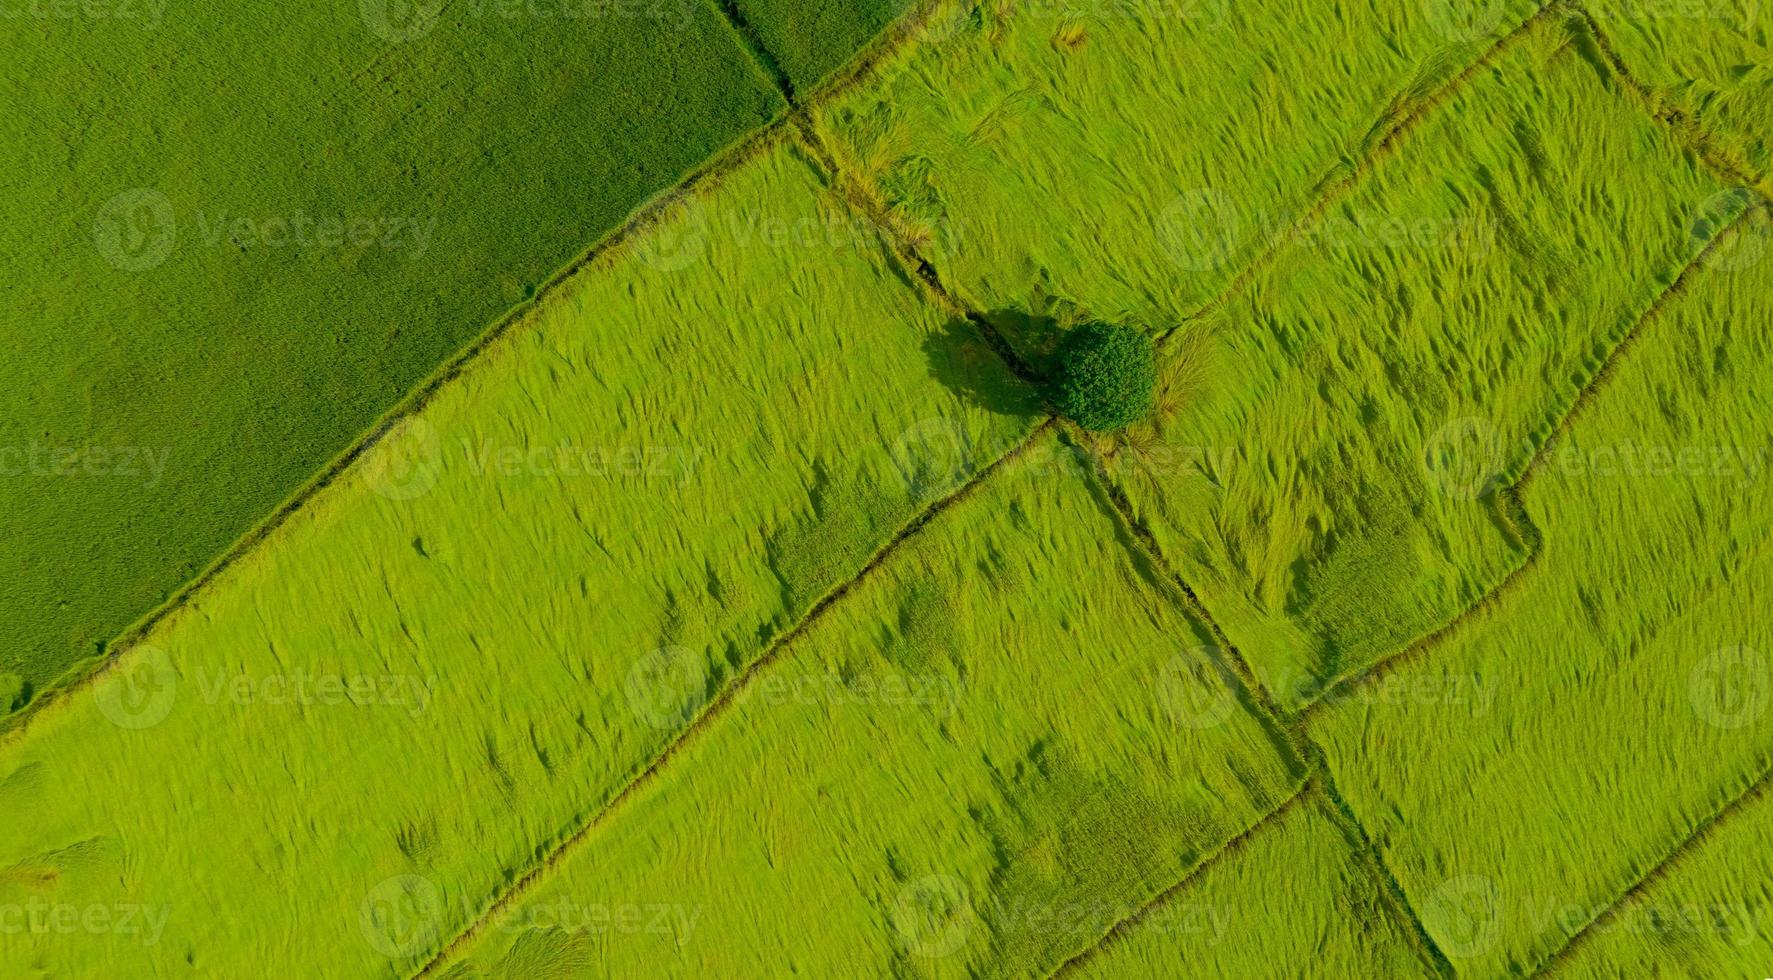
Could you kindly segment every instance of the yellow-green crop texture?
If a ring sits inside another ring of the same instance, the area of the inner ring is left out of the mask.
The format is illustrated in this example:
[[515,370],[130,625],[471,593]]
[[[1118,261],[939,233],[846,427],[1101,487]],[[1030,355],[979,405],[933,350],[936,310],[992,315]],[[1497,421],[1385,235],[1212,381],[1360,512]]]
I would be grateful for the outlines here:
[[[856,96],[829,114],[832,130],[866,160],[919,127],[970,134],[915,143],[902,161],[874,167],[887,199],[918,221],[952,222],[963,290],[999,302],[1124,315],[1166,335],[1169,386],[1158,423],[1128,443],[1117,470],[1169,555],[1285,707],[1303,706],[1337,678],[1360,672],[1453,618],[1520,563],[1524,548],[1490,491],[1511,479],[1630,326],[1740,203],[1620,91],[1574,19],[1539,17],[1444,92],[1425,83],[1370,126],[1409,125],[1359,144],[1361,165],[1285,147],[1287,135],[1239,131],[1249,147],[1312,169],[1306,185],[1329,198],[1301,220],[1265,229],[1274,254],[1209,311],[1190,310],[1254,253],[1210,236],[1240,226],[1236,216],[1290,213],[1310,205],[1247,184],[1258,175],[1301,183],[1272,164],[1202,177],[1206,189],[1176,200],[1223,200],[1225,207],[1189,214],[1185,255],[1132,231],[1138,220],[1173,209],[1124,188],[1175,188],[1176,154],[1205,152],[1206,138],[1175,140],[1167,129],[1125,132],[1087,101],[1117,91],[1101,76],[1123,62],[1115,30],[1142,41],[1166,28],[1113,20],[1084,25],[1090,42],[1071,52],[1046,43],[1040,17],[1010,17],[995,34],[934,48],[890,78],[894,98]],[[944,179],[1016,187],[1047,179],[1060,208],[1001,208],[970,185],[945,191]],[[1021,59],[1038,59],[1043,85],[989,102],[979,78],[1026,76]],[[1492,450],[1477,471],[1447,471],[1437,452],[1473,440]],[[894,173],[926,166],[932,178],[905,192]],[[1096,154],[1067,140],[1082,132],[1105,139]],[[1443,48],[1425,64],[1477,54]],[[1361,177],[1346,194],[1332,186],[1358,169]],[[1030,332],[1023,345],[1037,357],[1045,342]],[[1176,97],[1203,98],[1200,86],[1180,85]],[[1297,128],[1321,139],[1335,124]],[[929,141],[954,157],[924,158]],[[1234,158],[1221,146],[1211,158],[1223,167]],[[969,256],[992,256],[990,267],[968,266]],[[1164,181],[1132,167],[1171,170]]]
[[1670,114],[1676,123],[1704,135],[1720,158],[1765,181],[1773,177],[1773,12],[1760,0],[1694,0],[1662,3],[1645,0],[1591,0],[1583,6],[1610,44],[1608,51],[1648,90],[1655,111]]
[[1080,962],[1075,976],[1089,980],[1167,980],[1180,976],[1234,980],[1273,976],[1422,978],[1435,977],[1434,967],[1411,936],[1412,926],[1389,899],[1360,841],[1318,787],[1289,803],[1143,913],[1131,927]]
[[221,0],[11,4],[0,37],[0,170],[9,175],[0,207],[0,332],[8,350],[0,391],[0,563],[0,672],[41,690],[174,593],[350,445],[411,389],[642,203],[775,114],[781,101],[717,11],[701,0],[657,0],[620,6],[375,1],[277,5],[248,14]]
[[1180,326],[1171,338],[1172,408],[1155,426],[1150,443],[1126,453],[1129,494],[1146,510],[1163,545],[1281,703],[1294,707],[1427,635],[1476,601],[1520,563],[1526,546],[1502,494],[1634,324],[1742,203],[1613,89],[1562,24],[1544,23],[1522,35],[1421,121],[1349,196],[1329,205],[1219,309]]
[[[929,505],[1027,433],[1030,418],[973,407],[937,378],[965,374],[998,405],[1021,398],[1004,370],[886,267],[871,236],[806,241],[763,234],[753,220],[857,229],[789,144],[776,144],[623,248],[581,271],[257,550],[165,622],[95,685],[67,695],[0,749],[0,866],[33,870],[0,880],[0,904],[38,898],[73,907],[124,902],[171,910],[159,940],[0,931],[0,960],[57,975],[150,975],[188,962],[217,975],[250,975],[270,948],[291,976],[386,974],[414,967],[651,760],[716,691]],[[405,874],[435,882],[439,916],[419,934],[359,922]],[[803,412],[768,411],[785,400]]]
[[922,38],[880,66],[875,78],[819,108],[819,120],[839,157],[879,191],[899,222],[929,239],[928,253],[952,287],[981,309],[1041,312],[1056,299],[1105,318],[1159,327],[1201,306],[1268,246],[1275,231],[1310,209],[1321,187],[1352,176],[1395,124],[1423,108],[1436,91],[1530,13],[1534,5],[1516,0],[1487,5],[1494,20],[1424,15],[1419,3],[1322,4],[1304,0],[1184,0],[1174,3],[986,2],[942,3]]
[[[9,334],[32,383],[11,389],[5,425],[93,449],[180,432],[176,478],[145,494],[0,482],[24,575],[0,603],[0,711],[112,634],[79,625],[142,612],[293,486],[313,481],[181,601],[127,635],[111,666],[38,700],[0,729],[0,977],[1764,977],[1773,933],[1773,202],[1768,201],[1765,24],[1605,0],[593,0],[586,24],[546,16],[569,6],[451,0],[269,15],[277,62],[240,67],[225,111],[191,79],[217,80],[250,31],[197,19],[154,41],[119,40],[88,22],[103,2],[0,9],[17,29],[4,133],[85,130],[126,136],[101,155],[86,140],[7,146],[28,165],[4,241],[26,244],[1,288],[32,313]],[[1055,417],[1064,339],[1084,323],[1129,327],[1158,369],[1152,415],[1122,430]],[[373,247],[331,256],[263,241],[263,221],[212,237],[208,208],[443,215],[429,257],[412,268]],[[181,242],[158,264],[129,268],[156,241],[139,199],[71,230],[121,174],[174,207]],[[558,267],[561,250],[586,256],[486,334],[479,329]],[[46,562],[56,533],[129,533]],[[76,32],[58,37],[17,10],[80,10]],[[683,27],[636,38],[646,12],[684,11]]]
[[[1773,959],[1773,799],[1763,792],[1717,824],[1713,831],[1674,861],[1658,879],[1608,911],[1560,960],[1555,974],[1570,978],[1685,977],[1735,977],[1765,973],[1765,964]],[[1560,914],[1593,916],[1594,909],[1564,908]]]
[[[1357,687],[1311,722],[1335,778],[1450,959],[1473,976],[1534,969],[1586,921],[1566,910],[1598,914],[1773,764],[1773,719],[1764,710],[1773,629],[1762,609],[1773,577],[1769,543],[1773,502],[1757,490],[1773,447],[1773,416],[1766,411],[1765,381],[1773,367],[1773,339],[1764,328],[1773,307],[1767,266],[1737,268],[1727,247],[1713,255],[1643,331],[1562,438],[1547,449],[1524,492],[1526,515],[1543,538],[1543,550],[1513,588],[1471,613],[1430,654],[1404,663],[1382,679],[1391,689]],[[1765,239],[1767,228],[1753,215],[1730,234]]]
[[[498,915],[450,978],[568,976],[1018,976],[1044,973],[1079,951],[1290,795],[1298,782],[1288,749],[1247,710],[1205,646],[1212,640],[1119,538],[1114,517],[1067,450],[1049,435],[990,475],[975,493],[928,524],[756,675],[717,719],[590,835],[573,846],[541,886]],[[588,930],[562,912],[664,901],[695,928]]]

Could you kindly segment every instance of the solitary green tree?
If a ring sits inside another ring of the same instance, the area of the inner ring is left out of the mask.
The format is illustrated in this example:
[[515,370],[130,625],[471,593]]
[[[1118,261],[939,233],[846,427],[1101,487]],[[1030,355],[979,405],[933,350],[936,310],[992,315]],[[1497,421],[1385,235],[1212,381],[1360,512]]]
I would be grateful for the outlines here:
[[1119,324],[1091,323],[1072,328],[1060,341],[1056,354],[1054,375],[1050,397],[1058,409],[1086,430],[1102,432],[1118,431],[1146,417],[1153,408],[1156,383],[1156,358],[1153,342],[1147,333]]

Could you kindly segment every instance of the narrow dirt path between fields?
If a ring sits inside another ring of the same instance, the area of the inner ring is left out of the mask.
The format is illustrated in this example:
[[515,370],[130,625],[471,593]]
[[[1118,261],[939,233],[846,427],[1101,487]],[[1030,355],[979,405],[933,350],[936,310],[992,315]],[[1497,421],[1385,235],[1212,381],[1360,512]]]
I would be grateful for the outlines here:
[[1616,899],[1593,916],[1554,953],[1546,958],[1527,975],[1535,977],[1554,972],[1569,961],[1570,956],[1596,931],[1625,909],[1630,902],[1670,874],[1682,858],[1698,850],[1728,820],[1768,794],[1773,785],[1773,759],[1769,759],[1769,766],[1741,792],[1721,805],[1710,817],[1700,823],[1665,856],[1651,867]]
[[1310,798],[1314,789],[1315,777],[1305,782],[1287,799],[1218,849],[1205,856],[1178,881],[1160,893],[1136,912],[1114,924],[1097,942],[1083,949],[1058,966],[1049,976],[1056,978],[1071,975],[1129,933],[1207,871],[1222,861],[1235,858],[1257,834],[1280,820]]
[[[1143,555],[1173,587],[1172,599],[1207,626],[1217,645],[1223,671],[1237,689],[1245,708],[1255,715],[1276,740],[1288,747],[1294,759],[1305,764],[1309,780],[1317,782],[1359,845],[1356,859],[1381,888],[1381,895],[1399,919],[1410,927],[1412,946],[1424,965],[1442,977],[1452,978],[1453,966],[1432,938],[1361,821],[1341,795],[1319,747],[1308,738],[1301,723],[1290,723],[1257,681],[1245,658],[1223,631],[1189,585],[1170,564],[1147,526],[1138,518],[1128,499],[1110,476],[1100,453],[1086,451],[1095,465],[1091,475],[1110,502],[1120,522]],[[1109,931],[1098,944],[1079,953],[1066,966],[1087,960],[1103,943],[1107,943],[1150,914],[1153,908],[1170,899],[1200,872],[1199,865],[1176,884]],[[1266,824],[1274,812],[1257,824]],[[1297,797],[1281,807],[1290,807]]]
[[1544,536],[1525,509],[1525,493],[1570,429],[1602,387],[1610,380],[1621,360],[1633,350],[1645,326],[1655,320],[1686,289],[1695,272],[1704,267],[1708,257],[1733,235],[1740,233],[1751,213],[1745,212],[1714,236],[1630,326],[1597,371],[1579,390],[1542,445],[1527,462],[1515,483],[1494,491],[1499,517],[1519,534],[1530,549],[1525,560],[1479,600],[1439,628],[1396,653],[1359,672],[1344,676],[1327,685],[1315,700],[1291,716],[1304,723],[1322,706],[1346,696],[1352,691],[1375,682],[1441,644],[1463,626],[1491,610],[1511,596],[1529,572],[1536,567],[1544,551]]
[[481,912],[477,919],[432,957],[416,976],[428,976],[463,952],[483,933],[487,925],[516,904],[524,894],[569,856],[574,849],[616,814],[622,804],[655,779],[667,765],[713,727],[759,675],[775,663],[794,642],[848,594],[862,584],[908,540],[920,533],[933,519],[971,497],[1000,470],[1028,452],[1056,423],[1048,418],[1017,445],[985,467],[953,493],[930,506],[877,551],[870,561],[854,576],[825,594],[796,624],[779,636],[705,707],[652,761],[644,765],[585,821],[553,845],[541,845],[549,852]]
[[[1401,140],[1435,109],[1442,105],[1474,76],[1555,14],[1563,0],[1548,0],[1537,11],[1483,52],[1479,57],[1425,98],[1414,101],[1363,157],[1342,176],[1321,185],[1320,193],[1312,205],[1279,234],[1214,297],[1183,318],[1181,324],[1168,330],[1158,339],[1166,344],[1186,323],[1204,318],[1222,307],[1239,293],[1288,246],[1322,220],[1328,209],[1358,186],[1383,159],[1395,151]],[[1401,94],[1393,103],[1403,101]]]

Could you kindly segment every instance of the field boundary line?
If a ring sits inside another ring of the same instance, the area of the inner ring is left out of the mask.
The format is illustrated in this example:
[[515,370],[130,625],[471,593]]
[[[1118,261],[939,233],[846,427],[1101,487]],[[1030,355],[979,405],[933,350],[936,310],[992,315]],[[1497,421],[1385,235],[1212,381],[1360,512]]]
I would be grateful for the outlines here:
[[1590,379],[1579,389],[1532,456],[1522,465],[1513,483],[1492,492],[1502,501],[1494,505],[1506,526],[1523,536],[1530,549],[1526,559],[1469,607],[1418,640],[1361,671],[1337,679],[1291,717],[1306,722],[1321,706],[1377,680],[1436,646],[1469,621],[1487,613],[1510,594],[1530,570],[1536,567],[1545,550],[1544,533],[1532,520],[1525,505],[1525,496],[1544,464],[1601,389],[1612,378],[1620,362],[1634,350],[1646,326],[1660,319],[1667,306],[1685,292],[1695,272],[1703,268],[1708,257],[1742,228],[1752,211],[1746,210],[1712,237],[1632,322]]
[[1063,962],[1048,975],[1053,978],[1069,976],[1107,948],[1120,941],[1150,915],[1171,900],[1208,870],[1241,850],[1262,830],[1285,816],[1309,798],[1316,775],[1302,781],[1291,795],[1213,852],[1202,858],[1177,881],[1160,891],[1133,913],[1116,922],[1098,939]]
[[1626,63],[1610,36],[1588,8],[1588,0],[1563,0],[1576,18],[1581,21],[1610,67],[1645,114],[1671,132],[1681,147],[1692,153],[1703,164],[1717,174],[1755,193],[1765,205],[1773,205],[1773,189],[1769,188],[1769,176],[1757,175],[1751,165],[1735,159],[1717,146],[1717,134],[1682,107],[1667,103],[1660,91],[1639,79]]
[[724,22],[756,69],[771,83],[782,97],[789,112],[798,111],[798,99],[793,81],[782,67],[780,61],[738,6],[736,0],[708,0],[708,5]]
[[[1361,866],[1378,883],[1385,899],[1411,928],[1412,949],[1434,972],[1447,979],[1455,975],[1451,964],[1435,942],[1360,821],[1336,789],[1333,776],[1321,750],[1292,718],[1283,713],[1262,687],[1243,656],[1182,576],[1173,568],[1149,528],[1136,515],[1121,486],[1109,475],[1100,452],[1095,452],[1069,438],[1093,462],[1092,475],[1109,502],[1119,522],[1160,576],[1181,592],[1183,608],[1207,627],[1235,668],[1229,671],[1243,689],[1239,692],[1272,735],[1295,756],[1290,761],[1307,773],[1307,783],[1318,780],[1343,819],[1351,825],[1359,841]],[[1164,895],[1168,895],[1191,879],[1193,871]]]
[[473,922],[442,947],[413,976],[429,976],[474,943],[482,935],[488,923],[510,907],[527,891],[558,866],[575,848],[614,816],[624,802],[657,778],[668,764],[714,726],[758,674],[772,666],[796,640],[896,554],[900,546],[920,533],[938,517],[972,497],[999,472],[1028,453],[1056,424],[1050,417],[1035,426],[1030,433],[947,496],[931,504],[899,530],[851,577],[835,586],[810,607],[796,623],[770,641],[769,646],[741,670],[653,759],[638,768],[622,786],[595,807],[576,829],[536,848],[548,853],[486,906]]
[[1090,459],[1092,476],[1114,511],[1116,519],[1158,574],[1181,596],[1180,604],[1186,612],[1204,625],[1229,663],[1230,672],[1236,679],[1250,703],[1264,718],[1265,724],[1285,733],[1284,741],[1298,756],[1297,762],[1306,762],[1307,754],[1288,727],[1286,715],[1280,711],[1240,651],[1225,633],[1194,590],[1169,562],[1150,529],[1137,514],[1125,492],[1109,474],[1100,452],[1074,437],[1067,424],[1068,440]]
[[1773,766],[1769,766],[1742,791],[1724,802],[1605,908],[1594,915],[1555,951],[1544,959],[1527,976],[1537,977],[1559,968],[1570,954],[1604,921],[1616,915],[1646,890],[1662,880],[1681,859],[1701,847],[1714,832],[1728,820],[1765,796],[1773,785]]
[[892,222],[889,209],[868,184],[841,164],[808,115],[799,113],[793,123],[799,128],[801,140],[817,166],[825,171],[834,195],[876,228],[889,259],[911,280],[920,284],[938,307],[967,320],[1011,372],[1038,392],[1044,386],[1041,374],[1016,351],[1013,344],[973,305],[946,286],[939,271]]
[[1385,900],[1410,927],[1412,948],[1430,969],[1445,980],[1452,980],[1457,974],[1456,969],[1427,928],[1393,871],[1356,812],[1339,790],[1327,761],[1320,747],[1307,738],[1322,780],[1324,790],[1334,812],[1346,826],[1339,828],[1346,834],[1352,832],[1357,840],[1349,841],[1357,852],[1356,857],[1368,874],[1380,884]]
[[105,651],[44,688],[22,710],[0,719],[0,750],[5,748],[29,728],[35,717],[97,680],[148,638],[158,626],[182,610],[242,560],[259,550],[286,523],[342,477],[401,422],[419,415],[443,389],[459,378],[483,356],[544,311],[562,286],[660,222],[685,195],[705,193],[718,186],[727,174],[760,155],[786,135],[783,117],[755,130],[713,155],[678,184],[660,191],[638,206],[631,216],[537,286],[532,297],[512,306],[486,330],[441,364],[296,491],[160,604],[106,643]]
[[1331,206],[1354,189],[1429,115],[1465,86],[1468,80],[1551,17],[1562,0],[1548,0],[1520,24],[1498,39],[1477,58],[1422,99],[1415,101],[1350,169],[1341,176],[1319,183],[1320,192],[1303,213],[1278,234],[1213,297],[1180,318],[1178,324],[1167,329],[1159,337],[1160,344],[1165,344],[1185,325],[1205,318],[1225,306],[1307,230],[1320,221]]
[[[340,478],[399,423],[420,413],[442,389],[464,373],[475,361],[544,308],[565,283],[663,220],[682,199],[714,190],[726,176],[787,137],[795,107],[791,104],[777,117],[741,137],[685,172],[677,183],[661,189],[635,207],[625,220],[608,230],[536,286],[532,295],[493,319],[486,329],[438,366],[297,489],[161,602],[105,641],[103,649],[37,690],[28,705],[0,719],[0,752],[27,733],[37,716],[104,676],[163,623],[187,607],[235,565],[264,546],[279,529]],[[834,97],[865,81],[877,64],[914,36],[903,18],[815,89],[819,98]],[[920,23],[933,12],[941,0],[922,0],[924,5],[914,16]]]

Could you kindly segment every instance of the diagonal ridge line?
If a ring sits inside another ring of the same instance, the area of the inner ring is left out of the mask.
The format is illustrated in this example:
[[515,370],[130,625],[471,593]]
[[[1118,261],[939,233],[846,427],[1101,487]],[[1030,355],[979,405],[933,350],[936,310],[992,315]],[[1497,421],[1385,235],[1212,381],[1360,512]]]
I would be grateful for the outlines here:
[[1773,204],[1773,198],[1747,165],[1727,157],[1715,144],[1715,134],[1682,109],[1667,107],[1657,90],[1637,77],[1627,64],[1609,35],[1589,10],[1586,0],[1565,0],[1573,15],[1582,22],[1610,67],[1645,113],[1672,133],[1680,144],[1694,154],[1705,166],[1756,194],[1764,205]]
[[1499,515],[1530,547],[1526,559],[1468,608],[1416,642],[1359,672],[1342,678],[1325,687],[1318,697],[1295,714],[1301,721],[1309,719],[1319,709],[1358,688],[1375,682],[1438,645],[1468,622],[1488,612],[1510,594],[1544,554],[1544,533],[1533,523],[1524,503],[1525,492],[1572,426],[1616,371],[1618,364],[1634,350],[1645,327],[1656,320],[1672,301],[1684,293],[1695,273],[1724,242],[1742,230],[1752,212],[1747,209],[1709,241],[1631,325],[1597,371],[1580,390],[1514,484],[1497,490]]
[[[785,118],[780,116],[713,154],[671,187],[663,188],[637,206],[625,221],[601,234],[595,242],[536,286],[535,295],[494,320],[490,327],[438,367],[284,501],[160,604],[108,640],[102,653],[39,690],[27,706],[0,719],[0,750],[23,736],[38,715],[57,706],[110,671],[161,624],[187,606],[238,563],[261,547],[287,522],[345,474],[398,423],[421,412],[440,391],[463,374],[478,359],[537,312],[571,279],[661,220],[677,201],[703,192],[772,145],[785,132]],[[819,86],[820,97],[833,97],[866,80],[875,67],[893,51],[914,37],[913,31],[888,31],[848,67]],[[935,8],[934,0],[924,0],[928,5],[914,17],[927,17]]]
[[1323,782],[1324,789],[1336,813],[1346,825],[1345,831],[1354,833],[1359,852],[1358,857],[1366,867],[1368,874],[1379,882],[1386,900],[1411,929],[1412,944],[1428,966],[1441,976],[1450,980],[1457,975],[1451,962],[1427,928],[1380,849],[1373,840],[1358,815],[1338,789],[1332,773],[1318,746],[1312,742],[1311,748]]
[[1097,942],[1083,949],[1059,965],[1049,976],[1056,978],[1071,975],[1109,947],[1120,941],[1153,913],[1176,897],[1203,874],[1224,860],[1228,860],[1246,847],[1259,832],[1277,822],[1304,802],[1310,795],[1313,781],[1307,780],[1280,804],[1189,869],[1182,878],[1162,891],[1133,913],[1115,923]]
[[[1125,493],[1109,475],[1100,454],[1090,453],[1093,477],[1108,498],[1117,517],[1152,564],[1184,596],[1183,608],[1205,624],[1231,663],[1230,679],[1273,737],[1306,763],[1312,781],[1320,781],[1344,821],[1350,825],[1361,847],[1359,856],[1367,873],[1373,876],[1396,913],[1410,925],[1412,946],[1425,963],[1444,978],[1453,976],[1452,966],[1429,933],[1354,812],[1338,793],[1320,748],[1296,728],[1287,729],[1281,712],[1258,682],[1241,652],[1235,647],[1185,580],[1173,569],[1147,526],[1137,518]],[[1221,849],[1132,916],[1117,925],[1095,945],[1079,953],[1059,969],[1061,973],[1097,952],[1191,882],[1208,863],[1217,859]],[[1238,843],[1280,811],[1274,811],[1232,842]],[[1279,809],[1291,808],[1305,793],[1304,788]]]
[[[1218,647],[1229,660],[1232,677],[1265,720],[1276,731],[1285,732],[1284,715],[1262,685],[1246,659],[1225,633],[1194,590],[1173,567],[1147,524],[1138,516],[1123,489],[1109,474],[1100,453],[1092,453],[1088,454],[1092,464],[1092,476],[1111,503],[1117,519],[1146,553],[1145,557],[1183,597],[1181,604],[1188,613],[1201,621],[1208,629]],[[1300,747],[1290,733],[1283,740],[1297,751]]]
[[584,822],[550,849],[548,854],[508,887],[467,927],[442,947],[415,975],[429,976],[473,943],[491,922],[508,909],[580,844],[605,823],[632,796],[658,778],[667,765],[711,728],[758,675],[773,665],[795,641],[896,553],[899,547],[925,529],[936,518],[972,496],[998,472],[1028,452],[1055,424],[1050,417],[1012,448],[985,467],[954,492],[931,505],[897,533],[856,574],[824,595],[796,624],[772,641],[768,649],[743,669],[652,761],[641,768]]
[[[1512,31],[1500,38],[1471,63],[1426,97],[1416,101],[1348,172],[1328,183],[1307,210],[1278,234],[1212,298],[1181,319],[1183,324],[1202,319],[1223,307],[1307,230],[1317,223],[1334,203],[1352,190],[1425,118],[1465,85],[1467,81],[1552,15],[1560,0],[1547,1]],[[1165,331],[1159,342],[1166,342],[1180,330],[1180,326]]]
[[675,187],[664,189],[637,207],[632,215],[538,285],[532,298],[512,307],[474,340],[441,364],[335,458],[165,601],[108,641],[103,654],[43,689],[22,710],[0,719],[0,749],[22,737],[39,714],[57,706],[110,671],[161,624],[193,602],[237,564],[266,545],[280,528],[339,480],[401,422],[417,415],[485,354],[539,313],[565,284],[660,221],[678,199],[718,184],[727,173],[752,159],[782,136],[780,120],[767,124],[713,155]]
[[1767,795],[1769,788],[1773,786],[1773,767],[1769,767],[1742,792],[1728,801],[1703,821],[1609,905],[1595,914],[1558,949],[1527,975],[1538,976],[1561,967],[1579,946],[1604,922],[1623,911],[1625,907],[1648,889],[1666,877],[1683,857],[1697,850],[1727,821]]

